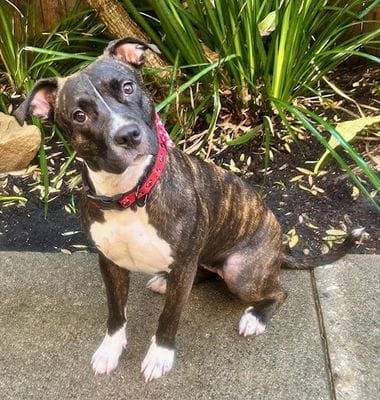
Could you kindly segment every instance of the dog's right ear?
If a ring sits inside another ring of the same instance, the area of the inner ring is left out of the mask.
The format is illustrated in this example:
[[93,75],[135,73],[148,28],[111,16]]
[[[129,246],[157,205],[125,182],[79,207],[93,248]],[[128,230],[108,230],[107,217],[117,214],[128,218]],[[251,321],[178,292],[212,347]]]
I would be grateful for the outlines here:
[[136,38],[130,37],[126,37],[124,38],[115,40],[110,42],[103,52],[106,57],[111,57],[119,60],[130,65],[138,70],[140,70],[144,63],[145,59],[145,51],[149,49],[154,52],[160,54],[160,51],[156,45],[152,44],[148,44]]
[[50,78],[46,79],[42,79],[37,82],[31,92],[20,106],[12,113],[21,126],[23,125],[26,119],[31,116],[37,117],[44,122],[53,122],[54,116],[54,111],[58,89],[58,82],[57,78]]

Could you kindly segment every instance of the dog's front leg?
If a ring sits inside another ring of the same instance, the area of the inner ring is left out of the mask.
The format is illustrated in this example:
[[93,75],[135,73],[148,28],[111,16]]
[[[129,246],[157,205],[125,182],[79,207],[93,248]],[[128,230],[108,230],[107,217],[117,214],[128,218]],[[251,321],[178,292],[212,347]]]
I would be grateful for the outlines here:
[[146,382],[159,378],[169,371],[173,367],[175,352],[175,339],[182,310],[187,300],[193,284],[197,268],[197,264],[193,262],[191,264],[187,263],[175,264],[168,276],[168,281],[165,304],[163,311],[160,316],[157,330],[155,336],[153,336],[151,344],[141,366],[141,371]]
[[99,264],[106,289],[108,309],[107,332],[103,341],[92,357],[92,368],[96,374],[109,374],[117,367],[120,356],[127,343],[126,332],[126,320],[125,309],[128,295],[129,285],[129,271],[119,267],[100,253],[99,256]]

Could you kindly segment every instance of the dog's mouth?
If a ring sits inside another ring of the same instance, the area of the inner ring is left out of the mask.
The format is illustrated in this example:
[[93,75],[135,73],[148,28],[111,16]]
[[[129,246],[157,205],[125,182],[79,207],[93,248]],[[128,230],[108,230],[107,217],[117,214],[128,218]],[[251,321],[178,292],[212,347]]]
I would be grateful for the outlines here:
[[135,164],[146,158],[148,156],[156,156],[158,151],[157,141],[155,133],[146,127],[141,127],[136,124],[134,130],[127,131],[127,133],[115,138],[115,134],[111,135],[107,141],[108,149],[107,153],[107,158],[115,158],[126,164]]
[[113,173],[121,173],[125,171],[128,167],[135,167],[142,163],[144,163],[147,157],[156,156],[156,152],[146,143],[141,143],[140,145],[134,148],[130,148],[126,146],[118,146],[112,145],[107,147],[107,151],[103,156],[98,158],[98,161],[100,168]]
[[[135,167],[144,162],[148,158],[155,159],[159,150],[158,139],[155,131],[149,127],[139,125],[140,138],[132,138],[135,128],[126,131],[108,130],[103,131],[98,137],[97,141],[84,140],[75,142],[78,156],[82,158],[89,166],[92,170],[96,171],[103,170],[110,173],[119,174],[124,172],[128,167],[133,166]],[[115,139],[115,134],[119,134],[119,137]]]

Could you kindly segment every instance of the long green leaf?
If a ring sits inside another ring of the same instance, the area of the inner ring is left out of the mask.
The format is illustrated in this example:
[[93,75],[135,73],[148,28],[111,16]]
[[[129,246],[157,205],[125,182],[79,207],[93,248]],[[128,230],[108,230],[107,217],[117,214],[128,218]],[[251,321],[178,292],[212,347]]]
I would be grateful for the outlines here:
[[251,129],[242,135],[234,139],[228,141],[225,143],[229,146],[236,146],[244,144],[251,140],[258,134],[262,131],[263,127],[263,125],[261,124]]
[[301,109],[276,99],[271,99],[279,108],[288,110],[303,124],[308,131],[312,133],[323,146],[330,151],[331,155],[335,158],[338,163],[368,200],[374,205],[376,209],[380,210],[380,205],[372,197],[366,188],[349,166],[334,148],[330,145],[328,141],[308,119],[305,114],[309,116],[328,130],[330,134],[336,138],[339,142],[347,151],[350,156],[363,171],[364,174],[376,189],[380,188],[380,180],[369,167],[365,162],[345,140],[341,136],[335,129],[316,114],[306,109]]
[[76,54],[61,52],[62,51],[47,50],[42,48],[38,48],[33,46],[26,46],[23,50],[27,51],[31,51],[42,54],[46,54],[50,56],[52,58],[47,60],[43,60],[33,65],[39,65],[42,63],[51,62],[51,59],[55,60],[59,59],[60,60],[77,60],[94,61],[96,57],[85,55],[87,54]]
[[155,107],[157,113],[169,104],[174,101],[178,94],[189,88],[192,84],[196,82],[205,75],[219,67],[221,65],[231,60],[237,56],[232,55],[215,62],[202,70],[186,82],[179,87],[175,93],[173,93]]

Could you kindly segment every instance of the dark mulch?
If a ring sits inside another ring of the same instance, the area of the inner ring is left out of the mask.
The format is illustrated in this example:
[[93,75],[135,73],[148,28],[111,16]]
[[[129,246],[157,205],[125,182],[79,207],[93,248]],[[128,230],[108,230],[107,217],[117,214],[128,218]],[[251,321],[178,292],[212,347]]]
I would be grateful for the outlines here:
[[[312,169],[312,164],[307,163],[319,158],[324,150],[311,138],[306,138],[292,145],[290,153],[284,149],[283,142],[274,139],[271,145],[275,157],[270,166],[270,172],[264,179],[262,152],[258,151],[257,144],[251,144],[229,150],[214,158],[217,163],[227,165],[232,158],[241,170],[247,172],[244,178],[261,190],[269,207],[273,210],[281,222],[285,233],[294,228],[299,240],[293,251],[297,253],[305,253],[318,254],[326,249],[326,231],[333,229],[348,231],[353,228],[363,226],[367,233],[360,245],[352,251],[358,253],[380,253],[380,215],[362,195],[356,198],[352,184],[332,160],[325,169],[329,172],[320,178],[313,177],[313,183],[324,192],[314,195],[299,186],[311,187],[306,174],[300,181],[290,182],[291,178],[302,175],[296,167]],[[44,218],[43,205],[36,191],[29,191],[34,182],[32,177],[8,176],[3,192],[14,193],[13,186],[17,186],[28,200],[25,205],[16,203],[1,207],[0,212],[0,250],[25,251],[74,251],[83,249],[82,245],[89,246],[89,243],[82,233],[71,233],[80,229],[78,216],[67,212],[67,204],[71,202],[72,194],[66,186],[49,204],[48,217]],[[355,100],[378,108],[379,104],[373,89],[378,70],[362,68],[356,71],[341,70],[336,81],[345,88],[356,87]],[[356,147],[365,157],[367,153],[376,154],[379,141],[359,141]],[[331,118],[338,114],[340,119],[353,119],[344,112],[335,109],[323,111]],[[249,166],[239,161],[242,152],[253,160]],[[356,108],[349,102],[343,102],[342,106],[352,110]]]
[[[322,239],[330,236],[325,232],[332,229],[348,231],[358,227],[365,227],[366,235],[358,247],[352,249],[352,253],[380,253],[380,213],[361,195],[356,199],[352,196],[353,190],[353,185],[333,160],[328,165],[329,172],[323,176],[313,179],[313,184],[322,189],[324,193],[314,195],[307,191],[300,188],[299,184],[310,189],[306,175],[301,181],[290,182],[291,178],[302,175],[296,168],[300,167],[312,170],[312,166],[305,162],[312,160],[317,160],[321,153],[321,149],[312,138],[292,147],[292,152],[280,151],[276,152],[274,160],[270,166],[270,173],[264,178],[263,174],[254,174],[247,179],[261,192],[267,204],[277,216],[281,223],[285,233],[294,228],[300,240],[293,250],[294,253],[301,253],[310,251],[311,254],[319,254],[321,250],[325,250],[327,241]],[[252,169],[257,170],[262,168],[261,156],[256,153],[256,161]],[[230,154],[226,154],[226,158],[230,159]],[[249,154],[246,148],[244,153]]]

